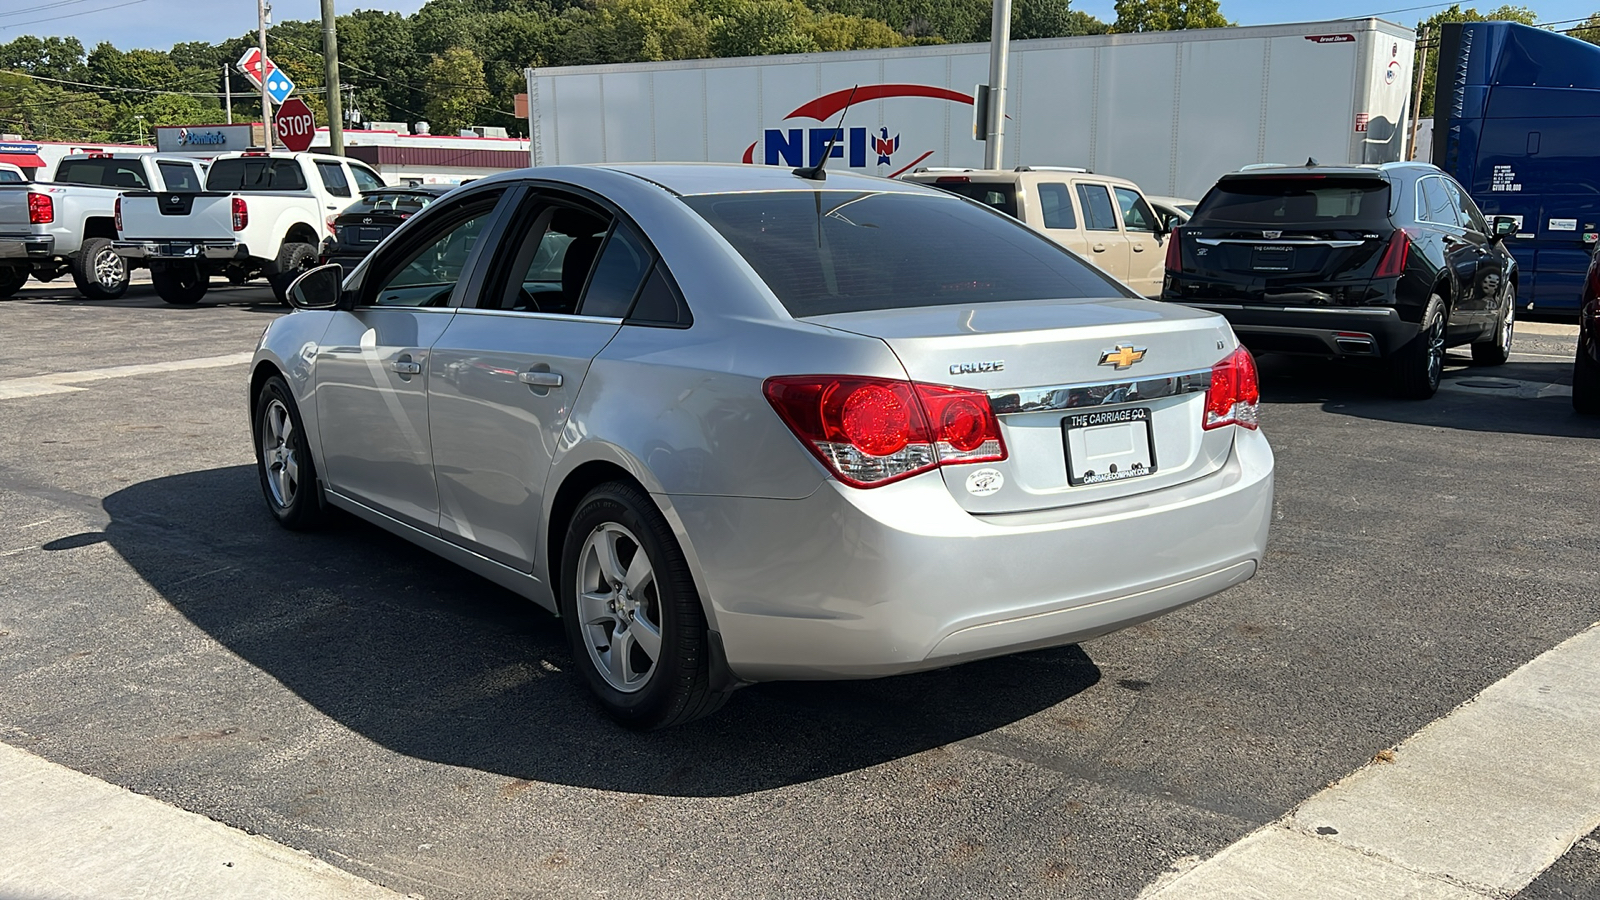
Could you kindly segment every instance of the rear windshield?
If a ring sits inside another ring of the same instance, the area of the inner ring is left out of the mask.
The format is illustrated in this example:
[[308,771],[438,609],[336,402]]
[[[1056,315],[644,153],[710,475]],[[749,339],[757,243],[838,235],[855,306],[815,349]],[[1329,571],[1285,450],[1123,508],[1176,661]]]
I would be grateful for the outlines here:
[[307,189],[307,184],[298,162],[293,159],[276,159],[265,157],[236,157],[215,161],[208,175],[206,188],[210,191],[302,191]]
[[924,194],[848,191],[692,195],[683,201],[708,221],[757,272],[793,317],[801,317],[868,310],[1023,300],[1133,296],[1128,291],[1043,236],[1010,219],[954,199]]
[[0,169],[0,183],[21,183],[25,181],[22,175],[16,172],[11,171],[7,169]]
[[1388,183],[1377,178],[1299,177],[1264,176],[1223,180],[1201,201],[1188,225],[1197,227],[1224,226],[1311,228],[1362,228],[1379,226],[1387,220],[1390,191]]
[[429,193],[417,193],[401,191],[368,192],[346,210],[346,214],[399,214],[406,215],[418,213],[437,199],[437,195]]
[[68,159],[61,161],[53,180],[59,183],[105,186],[134,189],[146,189],[148,185],[138,161],[110,159]]
[[1017,218],[1018,212],[1014,185],[1009,183],[987,183],[940,179],[933,182],[930,186],[972,199]]

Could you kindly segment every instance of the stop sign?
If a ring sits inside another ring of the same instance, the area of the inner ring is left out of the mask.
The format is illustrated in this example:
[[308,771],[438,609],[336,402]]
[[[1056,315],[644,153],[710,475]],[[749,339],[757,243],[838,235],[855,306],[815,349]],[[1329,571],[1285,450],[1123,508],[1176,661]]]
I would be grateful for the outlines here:
[[313,115],[308,106],[299,98],[290,98],[279,107],[275,124],[278,137],[284,146],[294,152],[302,152],[309,149],[316,131]]

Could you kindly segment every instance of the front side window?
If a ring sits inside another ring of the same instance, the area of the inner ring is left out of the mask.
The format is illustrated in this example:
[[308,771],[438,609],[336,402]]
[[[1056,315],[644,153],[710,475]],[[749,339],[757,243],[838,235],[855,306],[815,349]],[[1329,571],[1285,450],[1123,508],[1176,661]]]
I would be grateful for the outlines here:
[[1027,300],[1130,296],[1126,291],[1039,232],[950,197],[897,191],[823,190],[687,196],[682,201],[711,224],[750,265],[792,316],[801,317],[870,310]]
[[474,248],[495,206],[498,196],[491,196],[462,207],[452,215],[436,221],[440,224],[421,240],[421,247],[411,243],[409,252],[403,250],[395,256],[374,260],[374,273],[379,279],[369,302],[378,306],[436,307],[448,305],[452,292],[464,273]]
[[1109,193],[1105,186],[1096,184],[1077,184],[1076,188],[1083,208],[1086,229],[1094,231],[1119,231],[1118,218],[1111,201]]
[[1043,219],[1044,227],[1054,229],[1074,229],[1078,226],[1067,185],[1058,183],[1041,183],[1037,187]]
[[181,163],[159,163],[158,167],[167,190],[175,192],[197,192],[201,190],[201,181],[194,167]]
[[1137,191],[1122,187],[1114,188],[1126,230],[1153,233],[1155,229],[1155,215],[1145,200]]
[[318,162],[316,166],[324,188],[332,195],[342,197],[348,197],[352,195],[348,181],[340,164],[327,162]]

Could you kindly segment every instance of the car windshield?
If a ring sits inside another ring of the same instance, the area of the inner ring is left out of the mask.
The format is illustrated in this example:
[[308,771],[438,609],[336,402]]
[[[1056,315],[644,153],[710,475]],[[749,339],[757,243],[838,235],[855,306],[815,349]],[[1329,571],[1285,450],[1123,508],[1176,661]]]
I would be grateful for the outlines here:
[[392,191],[364,193],[359,200],[346,210],[346,214],[378,214],[407,216],[419,212],[433,202],[438,195],[422,192]]
[[683,201],[708,221],[758,273],[792,316],[800,317],[867,310],[1026,300],[1133,296],[1130,292],[1048,239],[1009,218],[953,198],[917,193],[839,190],[698,195]]
[[1188,225],[1195,227],[1220,226],[1242,226],[1256,228],[1370,228],[1385,224],[1388,213],[1390,189],[1387,182],[1378,178],[1306,176],[1266,176],[1224,179],[1201,201]]

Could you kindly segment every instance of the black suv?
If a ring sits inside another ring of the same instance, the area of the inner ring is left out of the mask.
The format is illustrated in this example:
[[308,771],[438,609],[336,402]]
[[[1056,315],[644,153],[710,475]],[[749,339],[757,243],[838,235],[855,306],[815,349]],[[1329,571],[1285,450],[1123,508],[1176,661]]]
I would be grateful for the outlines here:
[[1257,353],[1277,352],[1371,359],[1386,363],[1400,395],[1421,399],[1433,396],[1440,383],[1445,347],[1470,344],[1476,364],[1503,364],[1509,356],[1514,325],[1517,266],[1503,239],[1516,230],[1516,219],[1497,216],[1492,227],[1458,183],[1434,166],[1420,163],[1392,163],[1373,166],[1260,166],[1223,176],[1169,243],[1162,299],[1219,312],[1228,318],[1240,340]]

